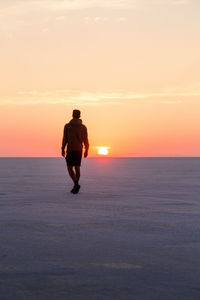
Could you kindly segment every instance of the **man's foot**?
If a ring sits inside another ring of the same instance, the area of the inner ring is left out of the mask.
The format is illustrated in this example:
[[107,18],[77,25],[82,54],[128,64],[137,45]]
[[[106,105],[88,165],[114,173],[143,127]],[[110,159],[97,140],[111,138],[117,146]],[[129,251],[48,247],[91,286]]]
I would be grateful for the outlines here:
[[72,188],[71,193],[76,194],[78,193],[80,189],[80,185],[79,184],[75,184],[77,185],[74,185],[73,190]]
[[78,189],[76,188],[78,185],[80,190],[80,187],[78,183],[78,181],[74,181],[74,186],[71,191],[71,193],[73,193]]
[[74,186],[70,192],[73,193],[74,193],[74,191],[75,187]]

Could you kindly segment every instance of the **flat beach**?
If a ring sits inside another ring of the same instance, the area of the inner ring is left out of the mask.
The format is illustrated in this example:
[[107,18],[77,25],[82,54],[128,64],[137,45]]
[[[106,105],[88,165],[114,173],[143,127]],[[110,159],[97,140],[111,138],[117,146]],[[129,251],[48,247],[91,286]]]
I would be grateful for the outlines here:
[[200,276],[200,173],[200,158],[111,158],[87,159],[83,161],[80,193],[76,195],[69,194],[72,184],[67,176],[65,162],[62,158],[0,158],[0,175],[1,179],[0,200],[0,300],[18,299],[38,300],[55,299],[77,300],[81,299],[94,300],[120,300],[200,300],[199,280]]

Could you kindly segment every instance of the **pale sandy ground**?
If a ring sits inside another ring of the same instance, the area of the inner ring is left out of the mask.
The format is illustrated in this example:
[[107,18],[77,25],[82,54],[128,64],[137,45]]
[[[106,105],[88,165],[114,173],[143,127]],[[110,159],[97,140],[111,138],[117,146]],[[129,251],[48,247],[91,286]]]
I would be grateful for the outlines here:
[[0,299],[5,300],[61,299],[114,300],[118,299],[149,300],[200,300],[200,159],[135,159],[85,160],[82,168],[81,193],[77,195],[70,195],[71,182],[66,178],[64,161],[60,159],[6,159],[0,159],[0,178],[1,182],[0,197]]

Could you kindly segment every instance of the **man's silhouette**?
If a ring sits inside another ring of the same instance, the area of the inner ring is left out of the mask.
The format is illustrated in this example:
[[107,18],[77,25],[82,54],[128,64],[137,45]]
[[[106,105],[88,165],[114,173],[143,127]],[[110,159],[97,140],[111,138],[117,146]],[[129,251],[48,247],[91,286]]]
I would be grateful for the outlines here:
[[[85,148],[84,155],[85,159],[88,155],[89,144],[88,140],[87,127],[82,124],[82,120],[80,118],[80,111],[78,110],[73,110],[73,114],[72,115],[73,119],[68,123],[64,126],[64,130],[62,144],[62,156],[66,158],[66,161],[69,175],[72,179],[74,183],[74,188],[70,191],[76,195],[79,191],[80,187],[79,183],[80,175],[80,170],[82,155],[83,143]],[[67,145],[67,150],[65,154],[65,149]]]

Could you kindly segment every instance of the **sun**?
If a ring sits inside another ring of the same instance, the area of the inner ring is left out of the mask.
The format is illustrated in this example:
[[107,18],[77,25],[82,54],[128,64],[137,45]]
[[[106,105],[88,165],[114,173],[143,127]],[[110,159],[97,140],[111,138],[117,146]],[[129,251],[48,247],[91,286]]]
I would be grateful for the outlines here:
[[104,156],[108,155],[109,151],[108,152],[109,148],[110,147],[96,147],[99,155],[104,155]]

